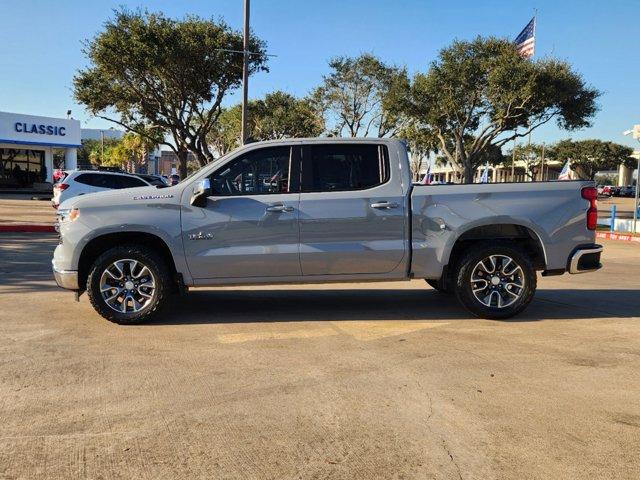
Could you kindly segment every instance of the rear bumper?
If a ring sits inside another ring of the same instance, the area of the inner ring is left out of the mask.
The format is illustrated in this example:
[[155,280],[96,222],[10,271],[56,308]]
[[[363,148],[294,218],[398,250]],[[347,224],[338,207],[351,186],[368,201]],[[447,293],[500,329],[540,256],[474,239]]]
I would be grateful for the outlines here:
[[60,270],[56,269],[55,263],[52,262],[52,267],[55,280],[58,286],[66,289],[73,290],[79,290],[78,276],[78,271]]
[[592,245],[578,247],[571,255],[568,262],[568,272],[572,274],[584,273],[600,269],[602,266],[600,259],[603,248],[601,245],[594,244]]

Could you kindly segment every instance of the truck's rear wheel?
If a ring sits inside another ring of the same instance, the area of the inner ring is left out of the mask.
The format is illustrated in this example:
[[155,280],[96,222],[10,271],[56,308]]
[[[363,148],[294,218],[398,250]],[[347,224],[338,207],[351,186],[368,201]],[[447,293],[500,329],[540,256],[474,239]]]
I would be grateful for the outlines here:
[[514,245],[505,242],[496,244],[480,244],[470,247],[469,252],[460,260],[456,278],[456,295],[459,301],[472,313],[478,317],[492,319],[504,319],[514,316],[526,308],[531,301],[536,289],[536,273],[529,258]]
[[145,322],[154,315],[163,305],[169,292],[170,286],[170,276],[165,263],[154,251],[146,247],[138,245],[127,245],[113,248],[100,255],[93,264],[87,280],[87,292],[91,303],[97,312],[109,321],[121,324],[133,324]]

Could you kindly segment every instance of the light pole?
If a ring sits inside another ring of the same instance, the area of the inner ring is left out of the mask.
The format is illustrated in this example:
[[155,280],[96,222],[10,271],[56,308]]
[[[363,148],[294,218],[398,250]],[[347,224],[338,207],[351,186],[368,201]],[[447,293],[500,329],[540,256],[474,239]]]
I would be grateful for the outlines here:
[[247,109],[248,95],[249,59],[249,37],[250,33],[249,29],[250,7],[250,0],[244,0],[244,28],[243,51],[243,86],[242,109],[241,139],[244,146],[248,133],[247,129],[248,115]]
[[[636,228],[638,217],[638,207],[640,191],[640,153],[638,156],[635,191],[635,197],[633,209],[633,225],[632,229],[633,233],[637,232]],[[623,132],[624,135],[630,135],[634,138],[640,142],[640,124],[634,125],[633,129]]]

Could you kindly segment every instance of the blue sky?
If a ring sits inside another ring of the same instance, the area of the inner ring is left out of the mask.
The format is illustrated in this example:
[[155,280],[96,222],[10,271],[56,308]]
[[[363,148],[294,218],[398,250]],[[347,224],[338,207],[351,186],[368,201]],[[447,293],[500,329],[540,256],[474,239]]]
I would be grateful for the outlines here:
[[[514,38],[530,19],[534,8],[538,9],[537,57],[551,55],[570,61],[589,83],[603,92],[600,102],[601,109],[592,128],[574,132],[564,132],[551,125],[534,133],[533,142],[551,142],[561,138],[601,138],[637,147],[637,143],[620,133],[640,121],[640,60],[637,52],[640,5],[637,0],[538,1],[533,3],[519,1],[343,0],[253,0],[251,21],[254,32],[267,41],[269,51],[278,56],[270,59],[270,72],[256,75],[250,80],[250,97],[259,97],[276,88],[300,95],[307,94],[327,71],[327,60],[333,56],[372,52],[390,63],[407,66],[410,72],[425,71],[439,50],[455,39],[470,39],[479,34]],[[0,0],[2,27],[0,31],[0,110],[48,116],[64,116],[67,109],[87,127],[104,128],[111,124],[91,117],[72,98],[71,83],[74,73],[87,62],[81,52],[83,40],[93,37],[118,6],[142,7],[178,18],[188,13],[206,17],[221,17],[240,30],[242,23],[242,0],[147,1],[27,0]]]

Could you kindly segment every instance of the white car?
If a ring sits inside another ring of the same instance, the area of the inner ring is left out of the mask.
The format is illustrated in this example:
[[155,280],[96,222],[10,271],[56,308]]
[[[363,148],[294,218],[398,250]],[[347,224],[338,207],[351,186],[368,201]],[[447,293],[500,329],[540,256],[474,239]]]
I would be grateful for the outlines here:
[[57,209],[63,201],[76,196],[107,190],[151,186],[151,183],[137,176],[124,173],[118,173],[105,171],[85,170],[66,171],[64,176],[59,182],[54,185],[52,203],[53,207]]

